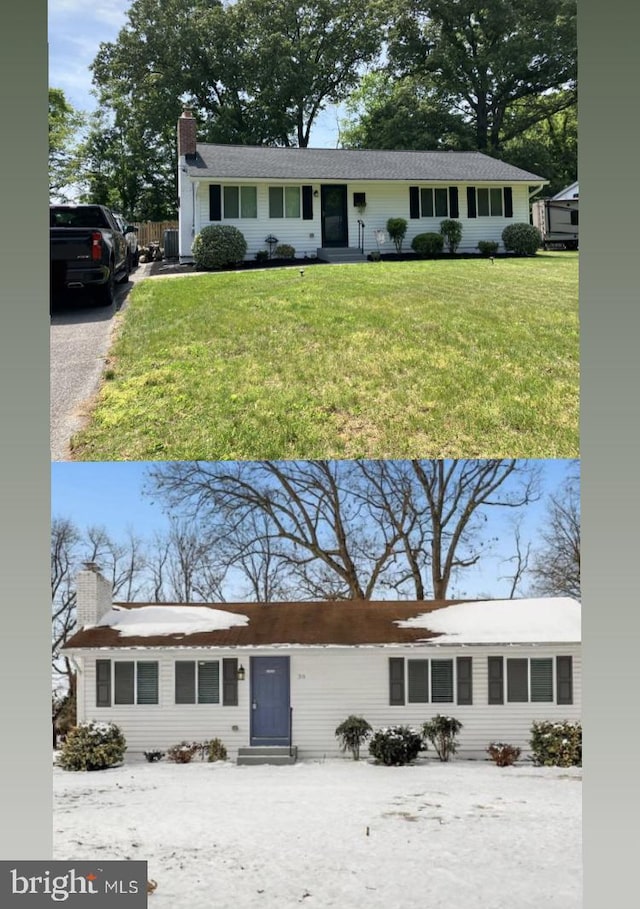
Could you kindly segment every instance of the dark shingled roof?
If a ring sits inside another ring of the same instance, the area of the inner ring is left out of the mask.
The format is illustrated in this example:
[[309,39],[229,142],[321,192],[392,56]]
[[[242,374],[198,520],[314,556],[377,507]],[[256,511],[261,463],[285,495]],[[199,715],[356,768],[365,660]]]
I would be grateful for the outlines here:
[[312,182],[336,180],[363,181],[469,182],[546,183],[546,179],[479,152],[358,150],[197,144],[196,155],[186,158],[189,176],[222,179],[292,179]]
[[[136,637],[120,635],[117,629],[107,626],[91,626],[80,630],[65,644],[66,648],[168,647],[221,647],[266,646],[276,644],[311,645],[340,645],[347,646],[402,643],[411,643],[440,635],[420,628],[400,628],[394,623],[462,601],[456,600],[436,601],[345,601],[313,602],[210,604],[190,603],[188,607],[202,607],[247,615],[250,622],[245,626],[236,626],[228,629],[188,634],[168,634]],[[115,604],[122,608],[134,609],[149,605],[175,609],[180,608],[179,604]]]

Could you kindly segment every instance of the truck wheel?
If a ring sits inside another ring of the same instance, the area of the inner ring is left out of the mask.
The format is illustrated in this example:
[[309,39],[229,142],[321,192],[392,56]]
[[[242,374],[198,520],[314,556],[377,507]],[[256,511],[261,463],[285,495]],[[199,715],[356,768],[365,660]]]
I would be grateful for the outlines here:
[[96,305],[106,307],[113,304],[115,297],[115,280],[113,270],[111,270],[109,280],[105,284],[100,286],[97,290],[97,296]]

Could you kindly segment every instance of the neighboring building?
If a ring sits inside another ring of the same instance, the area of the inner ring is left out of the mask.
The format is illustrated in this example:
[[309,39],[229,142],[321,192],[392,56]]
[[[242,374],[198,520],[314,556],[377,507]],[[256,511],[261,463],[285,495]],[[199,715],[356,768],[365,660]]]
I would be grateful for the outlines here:
[[532,222],[539,230],[542,236],[544,248],[557,248],[578,249],[579,241],[579,187],[577,181],[550,198],[537,200],[532,204]]
[[472,602],[452,601],[360,601],[201,605],[151,604],[111,604],[110,586],[94,565],[80,572],[77,585],[78,630],[63,649],[77,667],[77,721],[102,720],[115,722],[123,729],[130,754],[219,737],[234,758],[261,746],[281,746],[306,759],[340,755],[334,729],[351,714],[363,715],[374,728],[395,724],[419,725],[440,712],[461,720],[460,757],[484,758],[489,741],[506,741],[528,752],[531,723],[536,720],[580,720],[581,686],[580,604],[568,598]]
[[[247,259],[253,259],[259,250],[268,250],[267,236],[275,236],[279,243],[293,246],[297,257],[354,260],[380,248],[379,230],[384,232],[388,218],[403,217],[409,222],[403,250],[410,251],[411,238],[420,233],[438,231],[441,219],[458,219],[464,224],[460,252],[476,252],[479,240],[500,240],[504,226],[516,222],[529,223],[530,199],[548,183],[545,179],[478,152],[430,151],[393,151],[263,147],[203,144],[196,141],[196,121],[187,109],[178,121],[179,256],[182,262],[190,260],[193,240],[204,226],[217,223],[232,224],[242,232],[248,244]],[[387,239],[381,252],[394,252],[393,244]]]

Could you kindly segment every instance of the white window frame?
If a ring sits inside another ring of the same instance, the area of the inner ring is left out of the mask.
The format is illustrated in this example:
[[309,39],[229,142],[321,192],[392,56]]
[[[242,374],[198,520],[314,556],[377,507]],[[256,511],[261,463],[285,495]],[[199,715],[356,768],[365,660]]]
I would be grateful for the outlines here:
[[[269,219],[278,221],[289,220],[302,220],[302,186],[297,184],[274,184],[268,186]],[[297,190],[297,215],[288,215],[286,202],[287,190]],[[281,190],[282,215],[276,215],[272,214],[271,199],[272,191]]]
[[[159,705],[160,701],[160,667],[158,659],[112,659],[111,672],[111,706],[124,707],[136,707],[140,706],[147,707],[154,707]],[[141,663],[147,663],[156,665],[156,700],[141,703],[139,700],[139,680],[138,665]],[[134,666],[133,680],[134,684],[133,698],[133,702],[121,702],[116,699],[117,692],[116,685],[116,665],[133,664]]]
[[[222,220],[230,220],[234,221],[243,220],[255,220],[258,216],[258,200],[257,185],[249,184],[221,184],[221,198]],[[237,190],[238,211],[238,215],[228,215],[226,209],[226,191],[233,189]],[[255,205],[255,214],[249,215],[243,214],[243,192],[253,190]]]

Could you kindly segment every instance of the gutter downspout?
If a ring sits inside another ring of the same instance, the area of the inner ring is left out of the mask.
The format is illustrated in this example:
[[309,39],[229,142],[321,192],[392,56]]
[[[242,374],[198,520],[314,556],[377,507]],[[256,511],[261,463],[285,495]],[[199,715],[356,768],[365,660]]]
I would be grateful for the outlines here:
[[529,201],[531,202],[532,199],[541,192],[544,186],[548,185],[549,181],[545,181],[541,183],[531,191],[529,191]]

